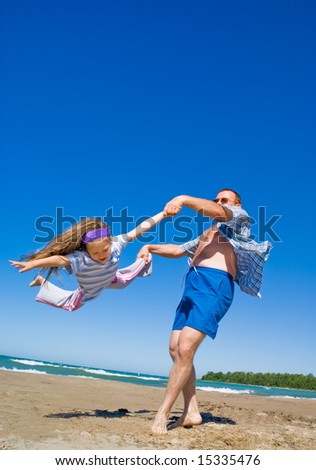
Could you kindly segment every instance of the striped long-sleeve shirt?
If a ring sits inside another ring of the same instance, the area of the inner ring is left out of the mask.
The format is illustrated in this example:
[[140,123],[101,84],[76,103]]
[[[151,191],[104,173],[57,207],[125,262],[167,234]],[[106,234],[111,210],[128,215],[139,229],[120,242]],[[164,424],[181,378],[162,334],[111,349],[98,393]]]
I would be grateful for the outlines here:
[[111,253],[109,261],[104,264],[95,261],[90,257],[86,251],[76,251],[73,253],[66,256],[70,264],[67,269],[70,274],[74,274],[83,293],[82,303],[87,302],[100,295],[103,290],[109,287],[109,286],[115,278],[118,267],[121,252],[124,249],[128,242],[121,234],[113,239],[111,247]]

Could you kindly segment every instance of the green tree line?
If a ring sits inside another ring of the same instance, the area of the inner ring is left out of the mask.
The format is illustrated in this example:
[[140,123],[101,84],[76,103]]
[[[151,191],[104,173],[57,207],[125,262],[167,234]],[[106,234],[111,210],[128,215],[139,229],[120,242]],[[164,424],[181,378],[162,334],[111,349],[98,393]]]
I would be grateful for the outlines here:
[[244,372],[240,371],[223,373],[224,372],[215,372],[209,371],[200,379],[214,382],[235,383],[249,385],[265,386],[283,388],[288,388],[306,390],[316,390],[316,377],[311,374],[305,375],[301,374],[279,373],[262,373]]

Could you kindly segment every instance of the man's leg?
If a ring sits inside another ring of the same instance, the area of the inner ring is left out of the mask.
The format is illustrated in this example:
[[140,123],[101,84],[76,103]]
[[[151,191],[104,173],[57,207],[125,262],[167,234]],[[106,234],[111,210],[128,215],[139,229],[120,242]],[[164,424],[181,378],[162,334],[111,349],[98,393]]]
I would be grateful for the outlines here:
[[[188,380],[182,390],[184,401],[184,410],[182,416],[167,428],[171,430],[179,426],[188,426],[197,425],[202,422],[202,418],[199,411],[196,396],[196,388],[195,386],[196,378],[194,366],[192,366],[192,370]],[[181,332],[181,330],[174,330],[171,335],[169,348],[171,357],[174,363],[178,348],[178,343]]]
[[163,434],[167,433],[167,419],[173,405],[190,378],[192,381],[193,363],[194,356],[199,345],[205,337],[205,334],[199,331],[189,327],[184,327],[179,336],[177,352],[176,352],[173,366],[170,373],[168,384],[164,400],[157,413],[154,423],[152,427],[152,431],[157,434]]

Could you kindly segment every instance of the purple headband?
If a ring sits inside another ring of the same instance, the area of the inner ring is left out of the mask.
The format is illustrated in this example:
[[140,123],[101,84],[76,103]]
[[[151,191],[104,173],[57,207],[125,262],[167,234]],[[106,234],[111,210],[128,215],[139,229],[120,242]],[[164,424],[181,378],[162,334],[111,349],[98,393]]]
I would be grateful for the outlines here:
[[97,228],[99,229],[95,229],[88,232],[83,235],[82,240],[84,244],[90,243],[101,238],[105,238],[110,236],[110,230],[107,228]]

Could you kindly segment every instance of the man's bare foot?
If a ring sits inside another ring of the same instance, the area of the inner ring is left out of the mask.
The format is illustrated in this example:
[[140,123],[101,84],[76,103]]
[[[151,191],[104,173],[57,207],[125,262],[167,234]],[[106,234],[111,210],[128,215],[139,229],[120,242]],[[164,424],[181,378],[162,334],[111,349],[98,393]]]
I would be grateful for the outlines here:
[[39,275],[28,285],[31,287],[37,286],[41,286],[43,284],[44,280],[44,278],[40,275]]
[[165,415],[157,413],[152,428],[151,428],[153,433],[156,434],[167,434],[167,419]]
[[202,423],[202,416],[198,413],[190,413],[192,414],[186,413],[188,414],[184,414],[178,419],[172,423],[168,426],[168,430],[170,430],[174,429],[179,426],[186,427],[198,425]]

